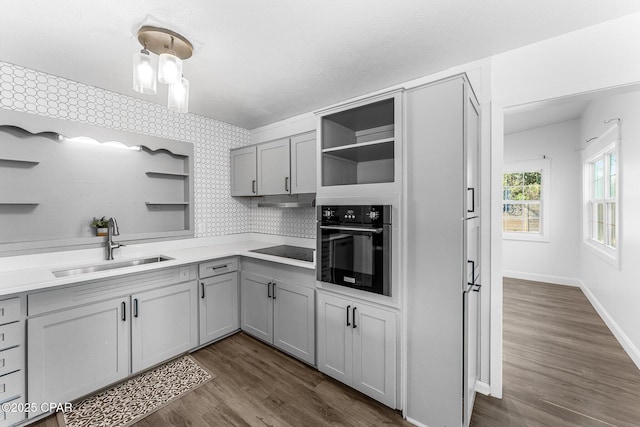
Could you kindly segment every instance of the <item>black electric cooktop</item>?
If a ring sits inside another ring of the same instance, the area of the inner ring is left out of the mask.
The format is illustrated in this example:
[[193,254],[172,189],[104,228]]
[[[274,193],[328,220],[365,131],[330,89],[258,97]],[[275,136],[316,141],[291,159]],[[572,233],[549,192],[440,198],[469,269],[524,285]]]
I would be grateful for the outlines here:
[[259,249],[252,250],[249,252],[253,252],[283,257],[299,260],[310,262],[313,262],[313,249],[299,247],[286,245],[281,245]]

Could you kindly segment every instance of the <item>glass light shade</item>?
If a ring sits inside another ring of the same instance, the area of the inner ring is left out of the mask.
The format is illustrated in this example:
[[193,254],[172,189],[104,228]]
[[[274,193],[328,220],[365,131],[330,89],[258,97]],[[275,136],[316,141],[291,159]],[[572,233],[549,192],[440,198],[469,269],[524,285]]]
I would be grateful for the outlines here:
[[139,93],[148,94],[156,94],[157,90],[157,70],[155,58],[150,55],[149,52],[143,49],[141,52],[133,54],[133,89]]
[[182,77],[182,60],[176,56],[170,53],[163,53],[159,55],[158,78],[158,82],[165,84],[179,84]]
[[188,109],[189,95],[189,82],[186,78],[181,78],[180,82],[175,84],[170,84],[168,92],[168,108],[173,111],[181,113],[187,113]]

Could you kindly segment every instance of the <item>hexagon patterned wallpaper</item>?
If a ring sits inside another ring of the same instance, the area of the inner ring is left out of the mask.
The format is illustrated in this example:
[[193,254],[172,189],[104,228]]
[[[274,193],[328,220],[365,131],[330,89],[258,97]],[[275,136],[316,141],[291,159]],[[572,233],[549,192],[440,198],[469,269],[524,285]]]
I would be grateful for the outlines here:
[[8,63],[0,61],[0,107],[14,110],[154,136],[194,143],[195,232],[197,237],[202,237],[249,232],[253,232],[311,238],[315,238],[314,209],[285,209],[257,208],[257,202],[246,199],[229,197],[230,174],[229,149],[250,144],[250,131],[239,127],[201,116],[175,113],[163,106]]

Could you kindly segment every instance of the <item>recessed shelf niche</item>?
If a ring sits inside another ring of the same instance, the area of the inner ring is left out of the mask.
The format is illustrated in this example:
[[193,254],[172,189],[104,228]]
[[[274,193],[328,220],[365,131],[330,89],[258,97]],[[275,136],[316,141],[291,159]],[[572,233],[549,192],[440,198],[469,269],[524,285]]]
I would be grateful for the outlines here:
[[[93,217],[116,217],[121,231],[120,240],[125,241],[193,236],[193,209],[190,203],[193,197],[193,144],[142,135],[8,110],[0,109],[0,145],[2,152],[0,159],[0,222],[4,225],[0,229],[0,253],[59,247],[75,247],[101,243],[105,238],[95,236],[95,230],[89,226]],[[110,141],[122,142],[121,147],[109,146]],[[88,137],[90,143],[81,142],[78,137]],[[138,146],[140,150],[124,149]]]

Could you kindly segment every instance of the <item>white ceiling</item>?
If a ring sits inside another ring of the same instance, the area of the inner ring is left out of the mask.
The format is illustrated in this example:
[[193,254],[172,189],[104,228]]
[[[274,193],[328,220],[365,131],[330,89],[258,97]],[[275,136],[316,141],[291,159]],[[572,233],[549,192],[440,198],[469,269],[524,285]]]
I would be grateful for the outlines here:
[[510,134],[563,122],[580,118],[588,105],[590,100],[577,100],[573,102],[562,103],[557,105],[550,105],[528,111],[524,111],[510,114],[505,111],[504,126],[504,134]]
[[375,90],[631,13],[640,12],[638,0],[402,0],[251,0],[229,1],[197,0],[120,0],[98,1],[76,0],[22,0],[3,3],[0,18],[1,37],[0,60],[20,65],[165,105],[166,87],[154,96],[136,94],[131,87],[131,56],[140,48],[135,35],[141,25],[148,24],[167,27],[186,36],[195,46],[194,56],[185,62],[184,75],[191,82],[190,112],[241,126],[249,129],[309,111]]

